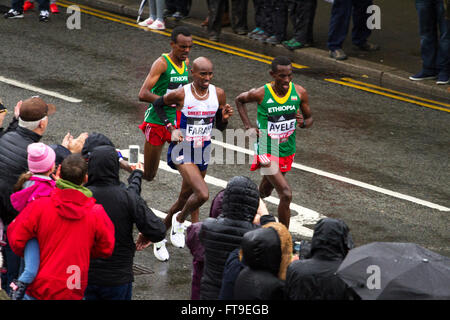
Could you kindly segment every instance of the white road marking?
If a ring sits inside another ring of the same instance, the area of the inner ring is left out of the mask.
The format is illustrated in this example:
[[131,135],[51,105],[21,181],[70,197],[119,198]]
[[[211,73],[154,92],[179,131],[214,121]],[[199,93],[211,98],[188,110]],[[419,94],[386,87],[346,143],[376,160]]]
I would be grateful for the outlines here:
[[50,96],[70,102],[74,103],[78,103],[82,102],[82,100],[67,96],[61,94],[53,91],[51,91],[27,84],[11,79],[6,78],[2,76],[0,76],[0,81],[5,83],[11,85],[22,88],[28,90],[40,93],[45,95]]
[[[450,211],[450,208],[443,206],[424,200],[419,199],[415,197],[410,196],[376,186],[352,179],[341,176],[303,165],[297,163],[293,163],[292,167],[305,171],[319,175],[336,180],[350,184],[367,189],[381,193],[404,200],[408,201],[442,211]],[[228,149],[247,154],[252,155],[254,154],[254,151],[219,141],[215,140],[212,140],[212,143],[223,147]]]
[[[313,230],[303,226],[305,224],[314,224],[320,219],[325,217],[325,216],[317,212],[307,208],[301,206],[294,203],[290,203],[290,209],[297,212],[297,215],[291,217],[289,229],[292,233],[296,233],[306,237],[312,237],[313,233]],[[225,188],[227,184],[227,181],[213,177],[209,175],[205,175],[205,182],[222,188]],[[163,170],[167,171],[171,173],[179,174],[178,170],[174,170],[168,166],[167,162],[160,160],[159,168]],[[279,199],[272,196],[267,197],[263,200],[273,204],[278,205],[279,203]],[[129,153],[129,149],[124,149],[120,151],[124,158],[128,158]],[[144,162],[144,158],[143,154],[139,154],[139,161],[143,163]],[[166,214],[160,211],[160,217],[164,218]]]

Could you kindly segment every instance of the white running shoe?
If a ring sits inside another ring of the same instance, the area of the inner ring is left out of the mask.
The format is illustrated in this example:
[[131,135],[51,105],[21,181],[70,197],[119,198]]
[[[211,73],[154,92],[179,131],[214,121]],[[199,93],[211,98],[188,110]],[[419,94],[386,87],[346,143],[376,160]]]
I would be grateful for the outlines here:
[[156,30],[163,30],[165,29],[165,25],[164,22],[163,22],[159,20],[155,20],[149,27],[148,25],[148,28]]
[[164,262],[169,260],[169,254],[168,252],[165,243],[168,241],[165,239],[161,241],[153,244],[153,251],[156,258],[160,261]]
[[140,26],[144,26],[147,27],[153,24],[154,20],[150,17],[149,18],[143,21],[138,23]]
[[171,242],[174,246],[179,248],[183,248],[185,244],[185,237],[184,233],[185,229],[184,223],[180,223],[176,220],[177,216],[182,212],[180,211],[178,212],[172,216],[172,225],[170,233],[170,238]]

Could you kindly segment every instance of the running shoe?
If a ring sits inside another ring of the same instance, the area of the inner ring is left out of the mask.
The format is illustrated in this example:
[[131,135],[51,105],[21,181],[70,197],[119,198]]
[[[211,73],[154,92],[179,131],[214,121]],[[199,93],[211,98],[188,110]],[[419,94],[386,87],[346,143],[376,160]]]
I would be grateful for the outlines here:
[[280,42],[275,35],[270,36],[269,38],[265,39],[265,43],[266,43],[274,45],[280,44]]
[[170,238],[171,242],[174,246],[179,248],[183,248],[185,244],[185,237],[184,230],[185,232],[185,227],[183,223],[180,223],[176,220],[177,216],[182,212],[180,211],[178,212],[172,216],[172,225],[170,233]]
[[160,261],[164,262],[169,260],[169,254],[168,252],[165,243],[168,241],[165,239],[161,241],[153,244],[153,248],[154,256]]
[[48,10],[41,10],[39,16],[39,21],[41,22],[45,22],[49,21],[49,18],[50,14]]
[[380,49],[380,45],[368,42],[363,43],[365,44],[359,45],[355,45],[356,48],[360,50],[365,51],[371,52],[372,51],[376,51]]
[[6,19],[23,18],[24,18],[23,12],[20,12],[13,9],[11,9],[6,13],[4,14],[4,18]]
[[342,49],[336,49],[338,50],[334,50],[330,51],[330,57],[336,60],[343,60],[347,59],[347,55],[345,53]]
[[155,20],[150,26],[147,27],[154,30],[163,30],[165,29],[165,25],[164,22],[163,22],[159,20]]
[[154,20],[150,17],[145,20],[138,23],[141,27],[142,26],[148,27],[153,24]]
[[410,80],[417,81],[428,80],[435,79],[437,78],[437,74],[427,73],[423,71],[420,71],[420,72],[414,75],[409,77]]
[[29,10],[34,9],[34,2],[29,1],[25,1],[23,7],[23,11],[25,12]]
[[449,75],[445,74],[439,74],[437,80],[436,84],[440,85],[444,85],[449,83]]
[[312,45],[308,43],[303,43],[298,41],[294,38],[288,41],[283,41],[282,44],[284,47],[290,50],[294,50],[304,48],[309,47]]
[[52,3],[51,5],[50,3],[50,12],[56,14],[60,13],[58,6],[57,7],[56,3]]
[[179,11],[175,12],[172,16],[172,18],[173,18],[177,21],[187,18],[188,17]]

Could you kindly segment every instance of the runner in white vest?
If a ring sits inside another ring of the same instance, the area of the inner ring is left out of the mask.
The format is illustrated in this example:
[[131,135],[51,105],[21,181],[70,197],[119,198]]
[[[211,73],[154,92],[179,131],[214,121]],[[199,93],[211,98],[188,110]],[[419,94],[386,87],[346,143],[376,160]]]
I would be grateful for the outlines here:
[[[193,78],[193,82],[166,94],[153,103],[155,108],[161,108],[168,105],[175,105],[181,112],[177,114],[176,125],[178,135],[174,134],[168,150],[168,164],[173,168],[179,171],[182,177],[182,187],[178,199],[170,209],[165,221],[171,221],[170,239],[173,245],[180,248],[184,247],[185,239],[183,222],[191,214],[191,222],[199,222],[198,215],[198,209],[209,199],[209,192],[206,182],[204,181],[211,151],[210,147],[212,130],[215,124],[218,130],[223,130],[227,127],[228,119],[233,113],[233,109],[226,101],[224,90],[209,83],[213,76],[213,63],[205,57],[199,57],[193,61],[191,72]],[[164,122],[167,119],[160,119]]]

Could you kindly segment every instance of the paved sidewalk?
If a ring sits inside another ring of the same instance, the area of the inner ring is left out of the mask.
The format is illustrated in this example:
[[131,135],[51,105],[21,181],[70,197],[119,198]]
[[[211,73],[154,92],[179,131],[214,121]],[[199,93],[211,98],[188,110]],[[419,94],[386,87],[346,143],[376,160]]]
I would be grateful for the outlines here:
[[[344,61],[336,61],[330,58],[326,44],[331,5],[323,0],[319,0],[316,14],[314,30],[315,47],[289,51],[280,45],[274,46],[261,43],[233,33],[230,27],[223,28],[220,42],[229,44],[271,56],[282,55],[287,55],[296,63],[308,66],[312,69],[304,72],[312,72],[316,69],[325,74],[339,73],[350,74],[356,79],[362,79],[367,82],[385,87],[445,100],[450,99],[450,85],[436,85],[434,80],[415,82],[407,78],[421,69],[420,46],[418,27],[417,14],[412,0],[377,0],[373,2],[381,8],[381,29],[373,31],[369,41],[382,45],[380,51],[369,53],[354,50],[351,45],[350,34],[344,44],[344,49],[350,58]],[[72,0],[73,2],[86,5],[103,10],[136,18],[139,6],[141,0]],[[178,24],[188,25],[194,34],[207,38],[206,30],[199,25],[207,15],[206,0],[193,0],[190,16],[182,21],[166,20],[166,27],[172,28]],[[252,1],[249,1],[248,23],[250,29],[254,26]],[[148,5],[146,5],[141,20],[148,18]],[[291,35],[291,25],[289,21],[288,34]]]

